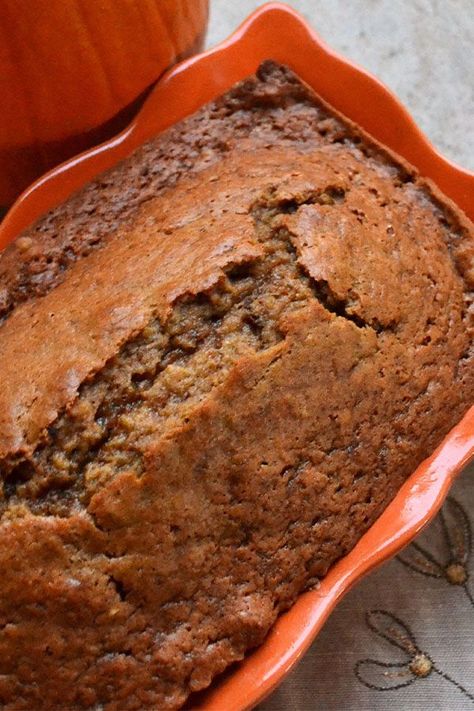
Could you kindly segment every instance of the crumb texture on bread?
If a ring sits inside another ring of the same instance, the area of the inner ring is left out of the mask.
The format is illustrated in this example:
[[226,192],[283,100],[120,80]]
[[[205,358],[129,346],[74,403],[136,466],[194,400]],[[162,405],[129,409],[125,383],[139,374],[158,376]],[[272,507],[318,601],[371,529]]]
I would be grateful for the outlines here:
[[0,256],[0,468],[2,492],[0,500],[0,704],[6,711],[174,709],[264,639],[277,616],[349,551],[386,506],[406,478],[469,408],[474,383],[472,294],[474,237],[471,224],[416,174],[323,104],[285,68],[267,62],[257,74],[148,144],[31,227]]

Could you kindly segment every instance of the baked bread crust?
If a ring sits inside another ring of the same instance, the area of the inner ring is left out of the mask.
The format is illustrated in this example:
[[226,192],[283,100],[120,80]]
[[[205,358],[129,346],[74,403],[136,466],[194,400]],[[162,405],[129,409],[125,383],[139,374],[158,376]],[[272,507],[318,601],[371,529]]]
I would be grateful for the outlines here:
[[416,172],[331,110],[284,68],[266,62],[257,75],[151,142],[30,228],[0,256],[4,322],[0,329],[0,469],[3,481],[0,604],[0,699],[5,709],[175,709],[264,638],[276,617],[350,549],[383,510],[407,476],[430,453],[471,404],[474,375],[472,351],[473,230],[468,220]]

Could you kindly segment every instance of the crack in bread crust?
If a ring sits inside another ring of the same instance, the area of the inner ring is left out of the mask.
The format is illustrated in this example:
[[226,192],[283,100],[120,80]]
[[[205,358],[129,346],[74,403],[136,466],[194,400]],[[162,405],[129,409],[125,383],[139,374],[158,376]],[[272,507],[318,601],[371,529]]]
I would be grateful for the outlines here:
[[291,312],[306,307],[314,297],[330,312],[351,321],[361,328],[368,326],[360,316],[347,313],[342,302],[309,276],[298,262],[291,234],[277,222],[282,214],[295,214],[302,205],[315,204],[338,204],[344,199],[344,192],[331,186],[307,196],[273,202],[265,193],[251,208],[257,238],[264,247],[264,257],[226,269],[217,286],[209,290],[176,302],[165,324],[154,317],[141,332],[123,345],[117,355],[80,388],[77,398],[45,431],[37,447],[29,457],[16,455],[0,463],[0,471],[3,481],[3,513],[13,514],[19,506],[41,515],[68,515],[85,505],[98,487],[104,486],[111,477],[127,469],[140,473],[143,469],[143,453],[149,444],[182,421],[207,394],[222,383],[232,366],[241,358],[273,346],[285,337],[280,324]]

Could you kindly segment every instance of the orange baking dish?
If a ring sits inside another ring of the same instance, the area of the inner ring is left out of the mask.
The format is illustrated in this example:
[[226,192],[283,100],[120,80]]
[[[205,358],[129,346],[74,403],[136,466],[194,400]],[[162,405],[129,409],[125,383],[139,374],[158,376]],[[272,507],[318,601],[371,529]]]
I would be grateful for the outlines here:
[[[252,14],[230,38],[215,48],[177,65],[162,78],[131,125],[115,138],[65,163],[38,180],[19,198],[0,226],[0,247],[5,246],[26,226],[102,171],[112,166],[149,138],[191,113],[254,71],[262,60],[271,58],[287,65],[328,102],[418,168],[422,175],[432,179],[470,218],[474,219],[474,175],[447,161],[429,143],[400,102],[376,79],[329,49],[295,11],[280,3],[268,3]],[[191,707],[203,711],[242,711],[250,708],[273,690],[308,647],[336,604],[358,579],[404,547],[436,514],[454,478],[474,455],[474,408],[470,409],[429,459],[425,460],[411,476],[385,511],[349,554],[339,561],[322,581],[318,589],[302,595],[290,611],[280,617],[264,644],[191,703]]]

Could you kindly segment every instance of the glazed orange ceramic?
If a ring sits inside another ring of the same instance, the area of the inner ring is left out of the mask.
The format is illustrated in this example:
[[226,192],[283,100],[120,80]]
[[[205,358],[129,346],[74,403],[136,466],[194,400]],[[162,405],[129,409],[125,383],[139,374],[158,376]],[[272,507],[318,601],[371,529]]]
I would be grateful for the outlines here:
[[[161,131],[226,90],[237,81],[252,73],[263,59],[272,58],[288,65],[330,103],[417,167],[421,174],[430,178],[474,220],[474,176],[450,163],[435,151],[396,98],[377,80],[329,50],[296,13],[284,5],[271,3],[258,10],[224,43],[175,67],[159,83],[130,127],[113,139],[55,169],[36,182],[16,203],[0,228],[0,246],[6,245],[19,231],[93,177],[125,156],[149,137]],[[280,617],[264,644],[213,686],[205,695],[192,701],[191,707],[203,711],[243,711],[252,707],[275,687],[306,650],[336,604],[357,580],[406,545],[436,514],[454,478],[474,454],[474,411],[473,407],[431,457],[419,466],[386,510],[350,553],[335,565],[316,590],[302,595],[290,611]]]
[[0,94],[2,101],[0,128],[0,207],[10,204],[31,181],[50,168],[82,150],[110,137],[126,126],[137,111],[146,91],[168,67],[202,47],[207,20],[208,0],[41,0],[0,0]]

